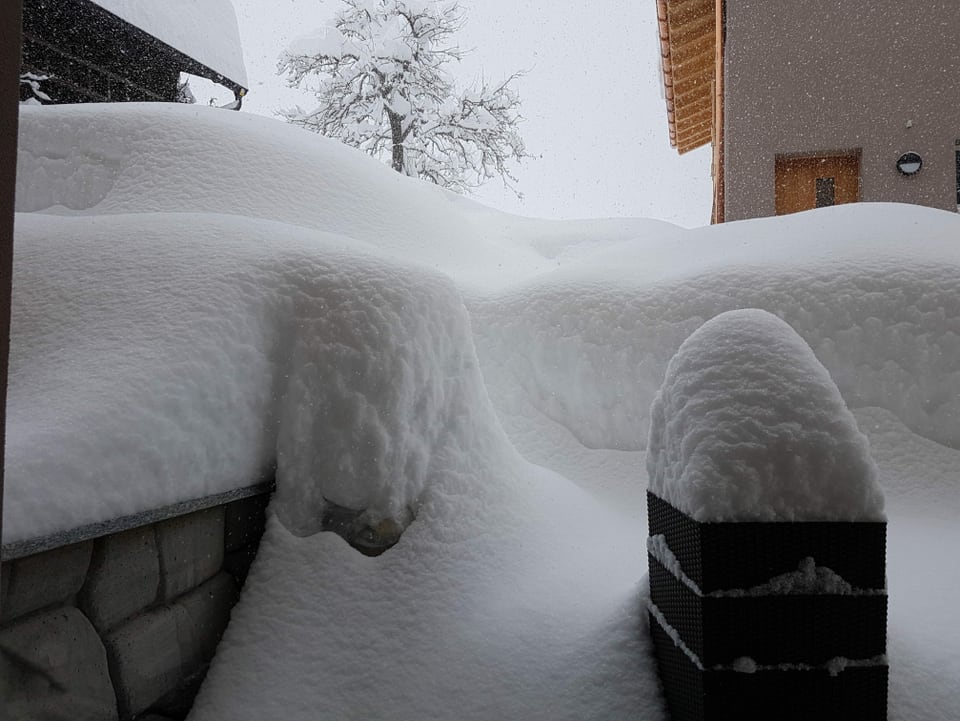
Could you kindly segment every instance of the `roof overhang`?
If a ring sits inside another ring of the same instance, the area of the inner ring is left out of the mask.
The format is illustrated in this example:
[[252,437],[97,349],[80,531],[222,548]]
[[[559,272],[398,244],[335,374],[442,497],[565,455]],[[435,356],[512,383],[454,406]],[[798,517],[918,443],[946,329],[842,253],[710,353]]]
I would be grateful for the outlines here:
[[709,143],[712,136],[714,98],[712,89],[715,73],[716,51],[716,0],[657,0],[658,21],[661,51],[661,64],[667,109],[671,145],[682,154]]
[[235,11],[230,0],[163,0],[159,3],[145,0],[88,0],[96,6],[154,38],[170,48],[184,60],[184,71],[207,78],[233,90],[238,97],[246,93],[248,84]]

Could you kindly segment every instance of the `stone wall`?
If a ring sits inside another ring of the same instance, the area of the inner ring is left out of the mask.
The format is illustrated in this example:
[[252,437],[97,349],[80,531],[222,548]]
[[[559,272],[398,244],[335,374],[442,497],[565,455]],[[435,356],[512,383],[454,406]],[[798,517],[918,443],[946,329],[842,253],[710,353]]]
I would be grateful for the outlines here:
[[0,593],[0,696],[3,700],[4,720],[63,719],[73,721],[122,721],[136,717],[184,719],[224,630],[262,535],[268,492],[259,494],[9,560],[3,559]]

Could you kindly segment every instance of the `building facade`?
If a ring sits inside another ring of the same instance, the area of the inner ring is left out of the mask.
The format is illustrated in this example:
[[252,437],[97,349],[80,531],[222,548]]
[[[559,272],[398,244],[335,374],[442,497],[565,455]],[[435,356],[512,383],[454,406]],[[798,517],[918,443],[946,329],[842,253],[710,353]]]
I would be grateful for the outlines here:
[[714,218],[715,222],[779,214],[859,200],[910,203],[956,211],[960,195],[960,4],[953,0],[878,0],[868,3],[816,0],[794,3],[747,0],[658,0],[664,68],[672,136],[680,153],[710,142],[714,151]]

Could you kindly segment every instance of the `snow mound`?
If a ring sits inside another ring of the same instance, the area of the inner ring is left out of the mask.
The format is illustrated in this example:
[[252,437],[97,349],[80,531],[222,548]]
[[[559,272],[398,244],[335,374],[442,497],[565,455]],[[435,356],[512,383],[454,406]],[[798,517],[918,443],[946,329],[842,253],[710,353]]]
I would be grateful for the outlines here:
[[[695,329],[719,313],[740,308],[762,308],[786,320],[800,335],[830,372],[850,408],[875,407],[887,409],[915,434],[960,449],[960,230],[959,215],[920,207],[888,204],[851,204],[809,213],[726,224],[685,231],[643,233],[603,248],[517,286],[468,299],[478,352],[493,401],[512,438],[523,439],[521,450],[533,460],[549,464],[569,438],[590,449],[643,450],[649,433],[649,410],[671,356]],[[538,446],[537,439],[549,433],[561,437],[557,444]]]
[[[461,298],[448,279],[427,269],[378,257],[333,236],[266,221],[214,215],[164,214],[62,217],[23,214],[17,217],[3,537],[8,543],[256,483],[276,465],[278,512],[297,534],[317,531],[324,500],[406,524],[429,482],[456,462],[454,447],[469,444],[459,433],[466,418],[500,429],[489,409]],[[505,439],[496,458],[514,452]]]
[[[370,523],[392,518],[403,526],[415,515],[420,496],[430,481],[449,472],[450,457],[443,463],[445,449],[468,447],[471,438],[462,436],[464,424],[482,418],[500,430],[489,406],[472,343],[466,311],[454,286],[442,276],[381,262],[374,265],[351,258],[350,272],[318,273],[315,261],[286,274],[296,279],[291,297],[295,329],[286,349],[286,388],[279,412],[277,511],[287,528],[303,536],[318,532],[326,500],[351,509],[365,509]],[[504,438],[501,454],[513,452]]]
[[272,119],[197,106],[125,103],[26,108],[21,112],[17,185],[17,211],[63,214],[194,213],[235,215],[272,220],[346,236],[404,260],[414,260],[457,277],[484,283],[493,277],[505,283],[548,265],[547,259],[531,248],[510,243],[487,227],[488,220],[510,223],[510,218],[433,185],[402,176],[376,160],[335,141]]
[[652,405],[647,461],[650,491],[699,521],[859,521],[883,519],[883,497],[867,442],[827,372],[804,341],[786,323],[765,311],[749,309],[724,313],[705,323],[683,343],[668,366],[664,382]]

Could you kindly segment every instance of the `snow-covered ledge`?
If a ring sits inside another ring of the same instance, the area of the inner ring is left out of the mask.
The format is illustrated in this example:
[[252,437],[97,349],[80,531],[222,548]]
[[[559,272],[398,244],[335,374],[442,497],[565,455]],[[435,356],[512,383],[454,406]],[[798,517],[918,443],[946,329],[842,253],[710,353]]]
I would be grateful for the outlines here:
[[65,546],[114,534],[167,520],[217,506],[222,506],[246,498],[272,493],[276,486],[273,480],[256,484],[140,512],[101,522],[87,524],[60,532],[3,544],[0,557],[5,562]]
[[266,505],[275,485],[271,481],[3,546],[2,593],[0,597],[0,684],[5,706],[15,718],[39,718],[56,709],[69,708],[79,718],[94,720],[129,719],[150,711],[169,719],[184,718],[205,672],[256,552],[264,526]]
[[740,310],[722,314],[704,324],[684,342],[667,367],[664,382],[652,405],[648,463],[650,624],[668,707],[677,719],[773,718],[832,718],[885,719],[887,697],[885,539],[884,500],[868,445],[825,368],[788,324],[764,310]]

